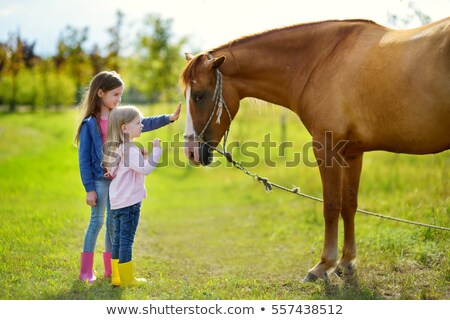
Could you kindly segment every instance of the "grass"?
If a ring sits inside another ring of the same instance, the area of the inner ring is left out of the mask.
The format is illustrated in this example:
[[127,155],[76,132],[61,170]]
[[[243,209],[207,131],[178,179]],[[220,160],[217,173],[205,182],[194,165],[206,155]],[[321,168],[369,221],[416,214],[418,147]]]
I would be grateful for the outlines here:
[[[302,283],[301,279],[320,257],[323,239],[322,204],[279,191],[265,192],[263,186],[239,171],[228,167],[223,158],[217,157],[222,164],[214,168],[194,168],[187,165],[181,151],[167,143],[179,140],[184,127],[184,120],[142,136],[140,142],[146,145],[156,136],[165,142],[165,162],[146,179],[149,198],[144,201],[134,248],[134,258],[138,275],[150,280],[142,287],[131,289],[112,288],[106,280],[99,279],[92,286],[78,281],[79,257],[85,232],[89,219],[89,209],[84,203],[85,194],[78,174],[77,151],[72,144],[76,113],[69,111],[58,113],[0,114],[0,214],[3,222],[0,226],[0,299],[19,299],[290,299],[450,299],[450,233],[408,225],[358,214],[356,220],[358,255],[358,273],[350,283],[333,277],[330,282]],[[401,218],[450,227],[449,204],[449,171],[450,155],[448,151],[437,155],[414,156],[375,152],[365,155],[359,202],[361,208]],[[318,169],[308,166],[307,158],[297,166],[285,168],[285,163],[311,139],[295,115],[269,105],[256,106],[246,102],[233,125],[229,141],[250,149],[252,157],[239,154],[238,147],[232,150],[236,158],[248,162],[257,157],[263,160],[264,149],[260,146],[249,148],[248,141],[261,141],[270,131],[272,141],[281,141],[280,116],[285,113],[287,120],[287,140],[295,142],[284,158],[277,155],[277,148],[271,149],[270,158],[277,166],[269,166],[262,161],[250,170],[288,187],[296,184],[305,193],[321,197],[321,187]],[[104,247],[102,231],[97,241],[95,267],[98,277],[102,275],[101,253]],[[157,114],[170,112],[168,105],[143,109],[145,114]],[[339,238],[342,245],[342,224]]]

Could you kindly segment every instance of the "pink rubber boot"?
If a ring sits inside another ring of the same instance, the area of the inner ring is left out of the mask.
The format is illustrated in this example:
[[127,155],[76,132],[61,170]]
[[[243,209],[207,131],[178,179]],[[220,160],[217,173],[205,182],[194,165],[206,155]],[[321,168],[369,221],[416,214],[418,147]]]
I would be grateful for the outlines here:
[[112,253],[110,252],[103,252],[104,270],[104,278],[106,278],[111,277],[112,273],[111,262],[112,257]]
[[80,277],[79,275],[80,280],[85,281],[89,281],[87,282],[92,283],[97,279],[96,277],[93,273],[93,268],[94,252],[82,252],[81,255],[81,260]]

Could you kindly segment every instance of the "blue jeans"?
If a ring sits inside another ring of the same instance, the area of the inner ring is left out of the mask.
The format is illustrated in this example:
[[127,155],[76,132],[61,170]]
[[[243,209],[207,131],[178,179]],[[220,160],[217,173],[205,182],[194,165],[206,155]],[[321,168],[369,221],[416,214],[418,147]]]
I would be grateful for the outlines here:
[[104,222],[105,210],[106,208],[106,221],[105,244],[105,251],[109,253],[112,249],[112,240],[114,237],[114,225],[112,217],[110,213],[109,192],[109,187],[112,180],[106,179],[95,181],[95,190],[97,194],[96,206],[91,207],[91,216],[89,225],[87,229],[84,241],[83,250],[85,252],[94,252],[97,238]]
[[131,206],[114,210],[111,211],[113,218],[114,222],[115,234],[112,249],[112,259],[119,259],[119,263],[123,263],[128,262],[132,260],[132,247],[137,227],[139,222],[141,202],[140,202]]

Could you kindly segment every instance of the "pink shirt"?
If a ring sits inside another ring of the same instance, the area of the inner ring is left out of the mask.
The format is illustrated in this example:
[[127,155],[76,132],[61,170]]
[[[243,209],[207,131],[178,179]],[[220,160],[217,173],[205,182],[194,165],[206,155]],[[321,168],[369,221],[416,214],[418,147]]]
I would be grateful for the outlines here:
[[156,167],[160,159],[162,152],[161,148],[154,148],[152,153],[149,155],[147,160],[145,160],[140,149],[131,143],[125,147],[125,151],[122,143],[116,151],[121,157],[118,167],[112,168],[112,173],[114,177],[110,185],[109,192],[111,209],[118,209],[130,206],[142,201],[147,195],[144,183],[145,181],[145,176],[150,174]]
[[100,123],[101,133],[102,143],[105,144],[107,138],[108,126],[108,119],[100,119]]

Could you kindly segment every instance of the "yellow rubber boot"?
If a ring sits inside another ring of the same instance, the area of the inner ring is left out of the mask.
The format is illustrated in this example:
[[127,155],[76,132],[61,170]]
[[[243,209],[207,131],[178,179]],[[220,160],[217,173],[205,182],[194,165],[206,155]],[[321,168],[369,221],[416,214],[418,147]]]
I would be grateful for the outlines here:
[[145,283],[147,279],[141,278],[135,278],[134,273],[134,269],[132,260],[128,262],[124,263],[120,263],[119,262],[118,267],[120,278],[120,286],[136,286],[140,284],[141,283]]
[[119,259],[113,259],[111,260],[112,274],[111,281],[111,285],[116,286],[120,286],[121,283],[119,273],[119,269],[118,267],[119,263]]

